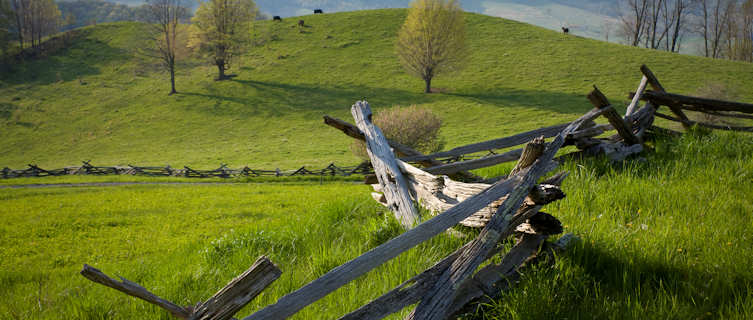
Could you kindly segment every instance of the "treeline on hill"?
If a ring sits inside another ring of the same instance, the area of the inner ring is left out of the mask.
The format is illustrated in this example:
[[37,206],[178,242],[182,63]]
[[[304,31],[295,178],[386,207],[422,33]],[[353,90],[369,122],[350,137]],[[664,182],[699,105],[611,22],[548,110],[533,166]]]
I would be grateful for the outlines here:
[[58,6],[64,19],[64,23],[61,27],[62,31],[84,26],[98,23],[124,21],[145,21],[146,12],[144,6],[133,7],[101,0],[78,0],[74,1],[58,2]]
[[702,40],[700,54],[707,57],[753,62],[753,0],[620,0],[622,13],[616,31],[624,40],[625,44],[629,45],[673,52],[679,52],[685,38],[689,36],[696,36]]

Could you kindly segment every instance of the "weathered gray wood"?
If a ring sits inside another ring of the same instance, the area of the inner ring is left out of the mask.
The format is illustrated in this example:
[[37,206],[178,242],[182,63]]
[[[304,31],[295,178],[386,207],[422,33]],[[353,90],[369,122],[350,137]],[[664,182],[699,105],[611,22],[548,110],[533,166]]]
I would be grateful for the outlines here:
[[[434,176],[399,160],[398,164],[408,180],[412,195],[421,205],[434,214],[443,212],[489,187],[489,184],[455,182],[445,176]],[[544,205],[560,199],[565,196],[558,187],[548,184],[541,184],[533,188],[528,196],[531,202],[538,205]],[[495,212],[498,206],[504,198],[492,203],[460,222],[463,226],[475,228],[482,228]],[[381,189],[381,185],[372,185],[378,193]],[[381,198],[376,201],[386,204]]]
[[628,106],[626,111],[625,116],[626,117],[632,114],[634,111],[639,102],[642,95],[648,83],[648,79],[644,74],[641,81],[637,90],[636,89],[636,94],[633,98],[631,102]]
[[592,127],[579,130],[572,133],[566,137],[569,140],[576,140],[584,138],[590,138],[598,136],[608,131],[614,130],[614,127],[610,124],[600,124]]
[[519,268],[538,251],[542,243],[546,240],[547,236],[535,234],[524,234],[518,242],[504,256],[502,260],[499,264],[489,264],[477,272],[470,280],[465,282],[458,290],[453,302],[448,311],[450,315],[460,310],[470,302],[485,295],[492,296],[498,296],[501,291],[507,284],[506,279],[516,276]]
[[[641,71],[648,80],[648,82],[655,91],[666,92],[666,91],[659,81],[650,69],[645,65],[641,65]],[[678,105],[671,103],[667,105],[670,109],[677,117],[683,121],[687,121],[689,120]],[[687,130],[690,126],[683,122],[683,125]],[[658,110],[659,105],[655,106]],[[644,92],[644,95],[648,92]]]
[[[355,126],[345,121],[325,115],[324,118],[324,123],[335,128],[340,130],[347,135],[353,138],[364,141],[366,140],[362,132]],[[407,157],[420,157],[424,155],[410,147],[388,139],[388,143],[403,160]],[[481,178],[466,171],[462,171],[450,176],[467,181],[475,181],[482,180]],[[432,158],[414,161],[425,167],[430,167],[442,165],[443,163]]]
[[[553,255],[563,251],[572,243],[579,239],[571,233],[562,236],[555,242],[551,244],[543,241],[545,237],[530,235],[521,239],[512,250],[505,255],[502,262],[486,266],[477,272],[472,283],[483,285],[478,287],[468,284],[462,287],[451,309],[455,313],[466,311],[472,311],[472,306],[486,304],[497,298],[502,293],[510,288],[511,284],[519,278],[519,271],[523,266],[545,262],[553,263]],[[474,303],[468,304],[472,299],[464,294],[479,297]],[[509,271],[513,265],[515,270]],[[518,251],[513,254],[513,250]]]
[[247,270],[230,282],[222,289],[205,302],[199,304],[194,310],[191,320],[228,320],[252,300],[281,275],[281,270],[265,256],[262,256]]
[[423,156],[406,157],[401,160],[409,162],[448,157],[455,157],[463,155],[495,149],[500,149],[507,148],[523,144],[528,142],[535,137],[543,136],[547,138],[555,136],[566,127],[568,123],[541,128],[507,137],[486,141],[454,148],[450,150]]
[[516,174],[521,171],[521,170],[530,166],[542,155],[545,149],[546,145],[543,135],[539,137],[535,138],[524,147],[519,159],[515,166],[511,171],[510,175]]
[[522,148],[513,150],[503,153],[466,161],[462,161],[426,168],[425,171],[434,174],[442,174],[449,175],[458,172],[482,168],[491,166],[506,162],[510,162],[519,159],[523,150]]
[[683,120],[676,118],[657,112],[656,111],[655,115],[662,118],[673,121],[679,122],[690,127],[697,125],[701,127],[707,127],[705,128],[715,129],[735,131],[749,132],[753,132],[753,127],[745,127],[731,126],[717,125],[700,122],[693,121],[689,120]]
[[371,122],[371,109],[366,101],[358,101],[352,106],[351,111],[357,126],[364,135],[367,145],[367,149],[371,162],[380,184],[383,186],[383,192],[387,200],[388,206],[393,212],[404,228],[409,229],[420,220],[420,216],[410,197],[407,181],[402,174],[398,167],[392,151],[386,139],[380,129]]
[[[625,141],[625,142],[630,145],[643,143],[640,139],[634,135],[632,131],[628,126],[623,118],[611,107],[611,110],[607,110],[604,115],[612,126],[616,129],[619,134]],[[605,108],[610,106],[608,99],[599,90],[595,85],[594,89],[588,96],[589,101],[597,108]]]
[[[243,319],[245,320],[276,319],[284,319],[296,313],[301,309],[323,297],[367,272],[390,260],[405,251],[433,237],[456,224],[491,203],[507,194],[517,186],[525,178],[528,171],[525,170],[519,174],[498,182],[481,192],[429,220],[346,263],[330,271],[326,274],[295,291],[281,298],[274,304],[268,306]],[[601,114],[600,110],[592,110],[584,116],[593,118]],[[549,163],[541,165],[546,167]]]
[[122,277],[118,277],[122,280],[120,282],[109,277],[99,270],[88,265],[84,264],[83,268],[79,274],[92,281],[120,291],[126,294],[143,300],[158,306],[163,309],[169,312],[174,316],[181,319],[188,319],[191,313],[186,309],[171,302],[157,296],[138,284],[130,281]]
[[[383,318],[390,314],[397,312],[408,306],[416,303],[428,292],[441,274],[447,270],[456,259],[471,243],[469,243],[455,251],[433,266],[387,293],[354,311],[340,318],[349,320],[364,319],[378,320]],[[513,224],[519,224],[534,215],[540,210],[541,206],[537,205],[527,204],[520,208],[513,219]],[[502,235],[505,237],[511,235],[512,231]],[[487,259],[498,252],[492,251]]]
[[750,114],[753,113],[753,104],[743,103],[697,97],[676,94],[659,91],[646,91],[640,99],[652,101],[663,104],[673,104],[685,109],[688,109],[694,111],[716,111],[739,112]]
[[456,259],[451,268],[444,272],[432,289],[422,300],[416,308],[413,319],[444,319],[448,314],[456,295],[456,291],[489,255],[494,250],[502,235],[514,228],[511,224],[514,214],[522,203],[532,187],[543,173],[543,169],[564,143],[566,135],[578,129],[585,121],[592,120],[591,115],[603,109],[596,109],[583,116],[566,127],[547,147],[543,155],[530,167],[525,170],[526,174],[522,183],[516,186],[500,206],[497,212],[478,236],[464,252]]

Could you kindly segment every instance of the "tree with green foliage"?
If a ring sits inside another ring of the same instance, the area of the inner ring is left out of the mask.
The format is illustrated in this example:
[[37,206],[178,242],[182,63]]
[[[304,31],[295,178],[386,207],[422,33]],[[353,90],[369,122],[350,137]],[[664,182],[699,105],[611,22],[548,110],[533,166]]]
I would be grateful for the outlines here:
[[411,7],[404,24],[399,32],[396,47],[397,56],[404,67],[409,73],[425,80],[425,93],[431,93],[431,81],[435,76],[445,72],[457,70],[462,66],[466,56],[464,13],[457,0],[416,0],[411,3]]
[[147,9],[148,20],[153,23],[157,30],[155,38],[155,42],[156,48],[159,53],[157,57],[161,60],[165,70],[169,72],[170,76],[171,90],[169,95],[177,93],[175,86],[175,69],[179,44],[178,35],[181,29],[179,23],[188,16],[188,10],[181,0],[148,0],[146,5]]
[[192,19],[194,30],[192,37],[191,45],[209,56],[218,69],[218,80],[223,80],[229,78],[224,72],[229,69],[234,58],[246,48],[250,42],[253,25],[258,10],[253,0],[209,0],[201,2]]

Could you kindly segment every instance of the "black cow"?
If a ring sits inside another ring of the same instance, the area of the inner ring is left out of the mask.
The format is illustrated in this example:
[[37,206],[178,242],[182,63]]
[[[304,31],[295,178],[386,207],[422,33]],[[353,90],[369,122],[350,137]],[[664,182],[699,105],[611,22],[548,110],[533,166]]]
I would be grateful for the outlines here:
[[323,14],[323,10],[321,9],[315,9],[314,12],[314,14]]
[[569,34],[569,28],[567,27],[561,27],[564,34]]
[[282,21],[281,17],[279,16],[274,16],[273,19],[275,21]]
[[298,22],[298,26],[300,27],[304,27],[304,20],[299,20]]

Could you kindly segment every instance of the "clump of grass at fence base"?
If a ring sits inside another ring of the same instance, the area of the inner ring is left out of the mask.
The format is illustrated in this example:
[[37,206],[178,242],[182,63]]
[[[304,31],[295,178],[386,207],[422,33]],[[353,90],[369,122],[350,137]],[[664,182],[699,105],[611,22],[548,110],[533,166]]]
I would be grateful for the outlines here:
[[272,168],[324,167],[332,161],[342,166],[359,163],[349,150],[350,138],[320,122],[323,114],[350,120],[349,106],[365,97],[376,111],[396,105],[415,105],[430,108],[444,121],[441,134],[449,148],[574,120],[592,107],[584,97],[596,83],[617,107],[627,101],[627,92],[636,88],[640,80],[639,65],[648,64],[670,92],[691,93],[708,80],[741,88],[740,101],[753,101],[753,92],[743,89],[753,87],[753,64],[695,57],[606,43],[494,17],[467,13],[466,20],[469,57],[465,71],[435,78],[433,84],[444,93],[422,94],[423,81],[405,73],[394,54],[394,39],[407,14],[402,8],[305,16],[305,33],[298,32],[297,19],[258,22],[255,32],[259,38],[268,40],[239,58],[239,64],[229,71],[239,76],[230,81],[214,81],[216,70],[204,59],[183,60],[177,70],[177,95],[167,97],[168,76],[155,68],[156,62],[136,53],[136,48],[150,45],[144,36],[147,25],[136,23],[99,24],[81,29],[68,47],[44,59],[14,65],[17,71],[0,75],[0,167],[22,168],[33,162],[44,168],[65,166],[91,159],[93,164],[122,165],[133,163],[144,165],[184,164],[193,167],[212,167],[225,162],[231,167]]
[[[0,314],[19,319],[58,319],[64,317],[87,319],[170,319],[166,312],[112,290],[89,282],[77,274],[82,263],[89,263],[111,275],[120,274],[179,304],[188,305],[208,297],[251,264],[260,255],[266,254],[283,269],[283,276],[238,315],[245,316],[342,263],[402,232],[395,220],[369,197],[370,188],[359,184],[310,184],[163,186],[133,186],[120,188],[30,189],[0,190],[0,214],[4,222],[0,229],[0,300]],[[746,133],[692,133],[678,140],[658,141],[645,162],[634,160],[616,166],[599,159],[565,165],[571,173],[563,188],[568,197],[544,208],[562,220],[567,231],[579,235],[583,241],[561,255],[554,266],[528,270],[517,288],[478,312],[478,317],[491,319],[592,318],[660,319],[753,318],[753,270],[749,267],[753,257],[753,141]],[[422,271],[466,241],[441,235],[303,310],[296,319],[332,319],[346,313]]]

